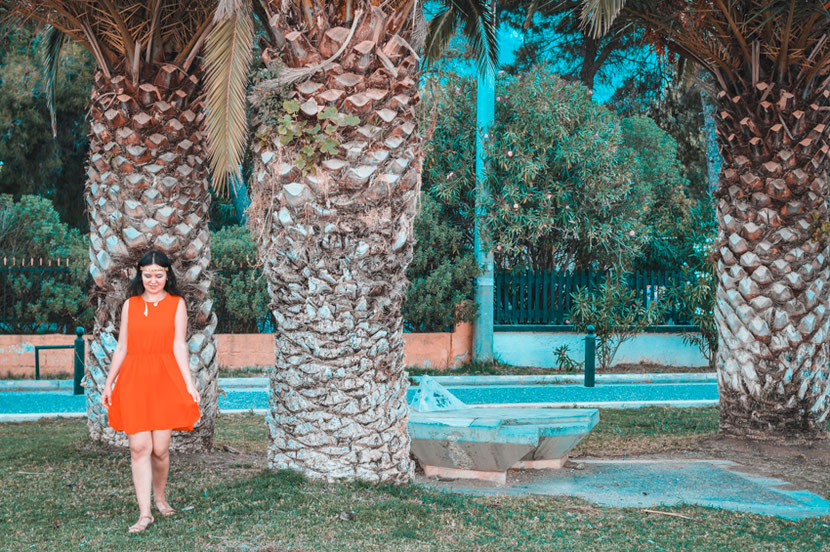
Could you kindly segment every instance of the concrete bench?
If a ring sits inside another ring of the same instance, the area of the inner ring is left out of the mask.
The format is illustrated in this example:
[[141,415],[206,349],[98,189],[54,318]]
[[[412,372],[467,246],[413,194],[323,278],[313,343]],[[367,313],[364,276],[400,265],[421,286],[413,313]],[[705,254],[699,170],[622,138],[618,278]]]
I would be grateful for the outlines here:
[[468,407],[430,378],[424,378],[412,402],[408,425],[412,451],[428,476],[467,479],[478,479],[504,484],[507,469],[555,469],[563,466],[567,458],[567,453],[582,440],[599,421],[598,409],[508,408]]

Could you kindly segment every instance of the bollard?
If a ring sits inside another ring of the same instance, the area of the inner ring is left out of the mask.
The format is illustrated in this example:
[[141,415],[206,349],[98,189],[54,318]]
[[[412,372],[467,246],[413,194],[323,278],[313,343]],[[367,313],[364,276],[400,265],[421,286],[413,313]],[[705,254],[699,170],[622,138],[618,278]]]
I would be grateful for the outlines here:
[[85,367],[85,343],[83,338],[84,332],[84,327],[76,327],[76,333],[74,363],[74,395],[82,395],[84,392],[81,382],[84,375]]
[[596,342],[595,329],[593,325],[588,325],[586,329],[587,331],[587,335],[585,339],[585,350],[584,369],[585,367],[584,384],[585,387],[594,387],[595,383],[595,354]]

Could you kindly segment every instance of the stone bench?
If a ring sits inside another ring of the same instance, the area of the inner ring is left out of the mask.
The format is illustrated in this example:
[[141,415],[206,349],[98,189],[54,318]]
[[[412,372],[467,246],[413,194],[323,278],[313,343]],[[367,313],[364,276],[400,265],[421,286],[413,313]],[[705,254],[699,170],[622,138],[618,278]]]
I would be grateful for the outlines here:
[[567,453],[582,440],[599,421],[599,411],[595,409],[468,407],[430,378],[424,378],[412,402],[408,425],[412,451],[428,476],[485,480],[502,484],[506,482],[506,470],[511,469],[553,469],[562,467],[567,459]]

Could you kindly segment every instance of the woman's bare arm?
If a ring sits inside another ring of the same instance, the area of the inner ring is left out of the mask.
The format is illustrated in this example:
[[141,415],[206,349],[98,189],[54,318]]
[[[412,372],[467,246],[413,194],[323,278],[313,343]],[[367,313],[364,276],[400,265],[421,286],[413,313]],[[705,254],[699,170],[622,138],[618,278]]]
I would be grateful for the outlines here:
[[127,340],[129,305],[129,298],[124,303],[122,307],[119,336],[117,344],[113,354],[110,369],[106,380],[102,397],[102,403],[107,405],[112,403],[109,401],[113,384],[120,370],[120,368],[127,353]]

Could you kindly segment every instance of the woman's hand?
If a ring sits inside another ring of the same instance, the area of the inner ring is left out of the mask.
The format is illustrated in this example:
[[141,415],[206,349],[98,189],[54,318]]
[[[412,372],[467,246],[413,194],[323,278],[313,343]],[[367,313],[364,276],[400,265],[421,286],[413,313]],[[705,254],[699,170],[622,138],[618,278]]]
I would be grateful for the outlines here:
[[192,384],[188,384],[187,389],[188,392],[196,403],[199,404],[200,400],[200,396],[195,386],[191,383]]
[[101,395],[101,404],[106,407],[111,406],[112,404],[112,393],[111,384],[107,383]]

